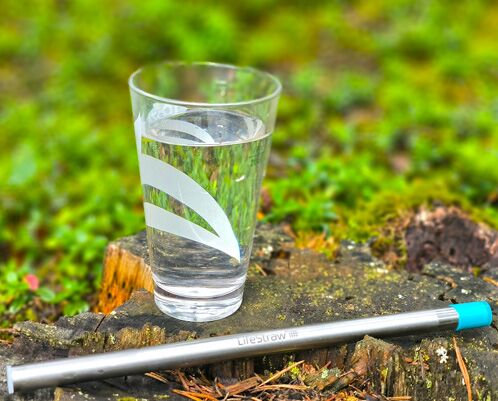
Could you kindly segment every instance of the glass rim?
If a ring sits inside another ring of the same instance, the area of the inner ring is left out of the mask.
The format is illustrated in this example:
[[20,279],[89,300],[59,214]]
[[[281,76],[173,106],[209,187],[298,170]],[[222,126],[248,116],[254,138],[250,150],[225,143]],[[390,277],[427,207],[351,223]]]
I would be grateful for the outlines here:
[[[237,66],[228,64],[213,62],[197,62],[175,61],[165,61],[157,63],[148,64],[138,69],[131,74],[128,80],[129,89],[134,92],[148,98],[165,103],[184,106],[203,107],[226,107],[251,105],[271,100],[279,95],[282,89],[282,85],[279,79],[274,75],[262,70],[247,66]],[[137,76],[140,75],[145,68],[164,66],[203,66],[220,67],[235,70],[246,70],[262,76],[268,79],[275,84],[276,88],[269,94],[264,96],[242,101],[234,102],[223,102],[219,103],[201,102],[193,102],[159,96],[139,88],[134,81]]]

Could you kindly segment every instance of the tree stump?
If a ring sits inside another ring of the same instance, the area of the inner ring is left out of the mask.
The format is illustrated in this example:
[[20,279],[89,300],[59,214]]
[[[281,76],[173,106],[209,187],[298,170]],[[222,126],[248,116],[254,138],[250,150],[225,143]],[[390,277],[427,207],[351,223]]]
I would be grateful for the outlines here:
[[[96,309],[106,313],[86,313],[70,318],[62,318],[54,325],[25,322],[16,325],[17,335],[12,346],[0,346],[0,394],[5,396],[4,365],[138,347],[271,328],[279,328],[445,306],[452,302],[487,300],[498,312],[498,285],[491,279],[484,280],[447,264],[435,262],[425,265],[420,273],[389,269],[383,262],[373,257],[368,246],[349,242],[343,242],[336,261],[308,249],[297,249],[282,227],[263,225],[258,228],[243,303],[239,311],[224,320],[206,323],[190,323],[175,320],[164,315],[156,308],[151,293],[140,288],[152,289],[143,233],[110,243],[105,261],[103,286]],[[381,340],[366,336],[362,341],[325,348],[228,361],[188,370],[194,374],[209,378],[217,377],[225,383],[248,378],[255,374],[266,375],[284,367],[291,361],[305,360],[308,364],[322,367],[328,363],[327,373],[310,379],[309,383],[317,390],[338,390],[351,384],[368,382],[369,388],[381,396],[411,396],[413,400],[467,400],[467,392],[456,357],[452,337],[456,340],[469,372],[474,399],[491,400],[498,396],[498,342],[497,319],[495,314],[493,327],[455,333],[446,331]],[[128,377],[37,391],[31,394],[17,395],[11,399],[61,400],[106,399],[158,399],[167,395],[169,400],[186,399],[172,392],[180,384],[172,382],[165,384],[143,374]],[[122,306],[117,305],[132,295]],[[446,351],[448,359],[441,357]]]

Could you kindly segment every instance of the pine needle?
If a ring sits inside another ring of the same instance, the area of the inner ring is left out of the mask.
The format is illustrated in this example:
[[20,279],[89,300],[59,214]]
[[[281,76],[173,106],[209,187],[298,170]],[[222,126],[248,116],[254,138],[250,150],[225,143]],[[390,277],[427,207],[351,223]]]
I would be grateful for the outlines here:
[[459,366],[463,376],[467,391],[468,399],[468,401],[472,401],[473,400],[472,395],[472,391],[471,386],[470,379],[467,368],[462,356],[461,352],[459,348],[455,337],[453,337],[453,342],[457,359]]
[[265,276],[269,276],[268,275],[264,269],[263,270],[262,266],[257,263],[254,264],[254,265],[256,269],[261,275],[267,277]]
[[498,281],[493,279],[494,278],[488,277],[483,277],[483,280],[489,283],[498,287]]
[[257,386],[261,380],[257,377],[256,378],[255,376],[248,379],[244,380],[232,385],[226,386],[225,385],[224,389],[230,396],[236,395],[251,389]]
[[153,372],[148,372],[150,373],[145,373],[145,376],[151,377],[152,378],[163,383],[167,384],[169,383],[167,379],[161,375],[157,373]]
[[308,389],[308,386],[304,385],[281,384],[275,384],[273,385],[261,385],[254,389],[253,391],[264,391],[271,390],[286,389],[290,389],[302,391]]
[[174,389],[172,391],[178,394],[191,399],[195,401],[201,401],[205,400],[218,401],[218,399],[208,394],[186,391]]

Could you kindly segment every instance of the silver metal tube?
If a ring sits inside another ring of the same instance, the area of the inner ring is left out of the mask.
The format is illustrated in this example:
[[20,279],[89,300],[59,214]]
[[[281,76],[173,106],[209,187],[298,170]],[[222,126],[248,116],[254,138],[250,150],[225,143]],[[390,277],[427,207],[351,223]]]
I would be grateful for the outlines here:
[[101,379],[165,369],[185,367],[211,363],[230,359],[323,346],[358,339],[365,335],[380,336],[393,336],[437,329],[456,329],[460,317],[454,308],[446,308],[397,314],[377,317],[302,326],[298,327],[238,334],[128,350],[16,366],[7,368],[7,381],[9,392],[28,390],[97,379]]

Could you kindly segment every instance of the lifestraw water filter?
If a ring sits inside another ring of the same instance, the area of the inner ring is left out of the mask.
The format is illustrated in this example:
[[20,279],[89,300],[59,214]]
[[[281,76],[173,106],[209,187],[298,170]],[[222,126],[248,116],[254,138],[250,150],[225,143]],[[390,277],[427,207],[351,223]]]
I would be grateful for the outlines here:
[[7,381],[9,393],[78,382],[142,373],[158,370],[187,367],[211,363],[231,359],[316,347],[320,347],[361,338],[366,335],[381,337],[407,335],[419,332],[446,329],[462,330],[489,326],[492,321],[492,313],[490,305],[485,301],[450,305],[444,308],[412,312],[288,328],[237,334],[136,349],[14,366],[7,366]]

